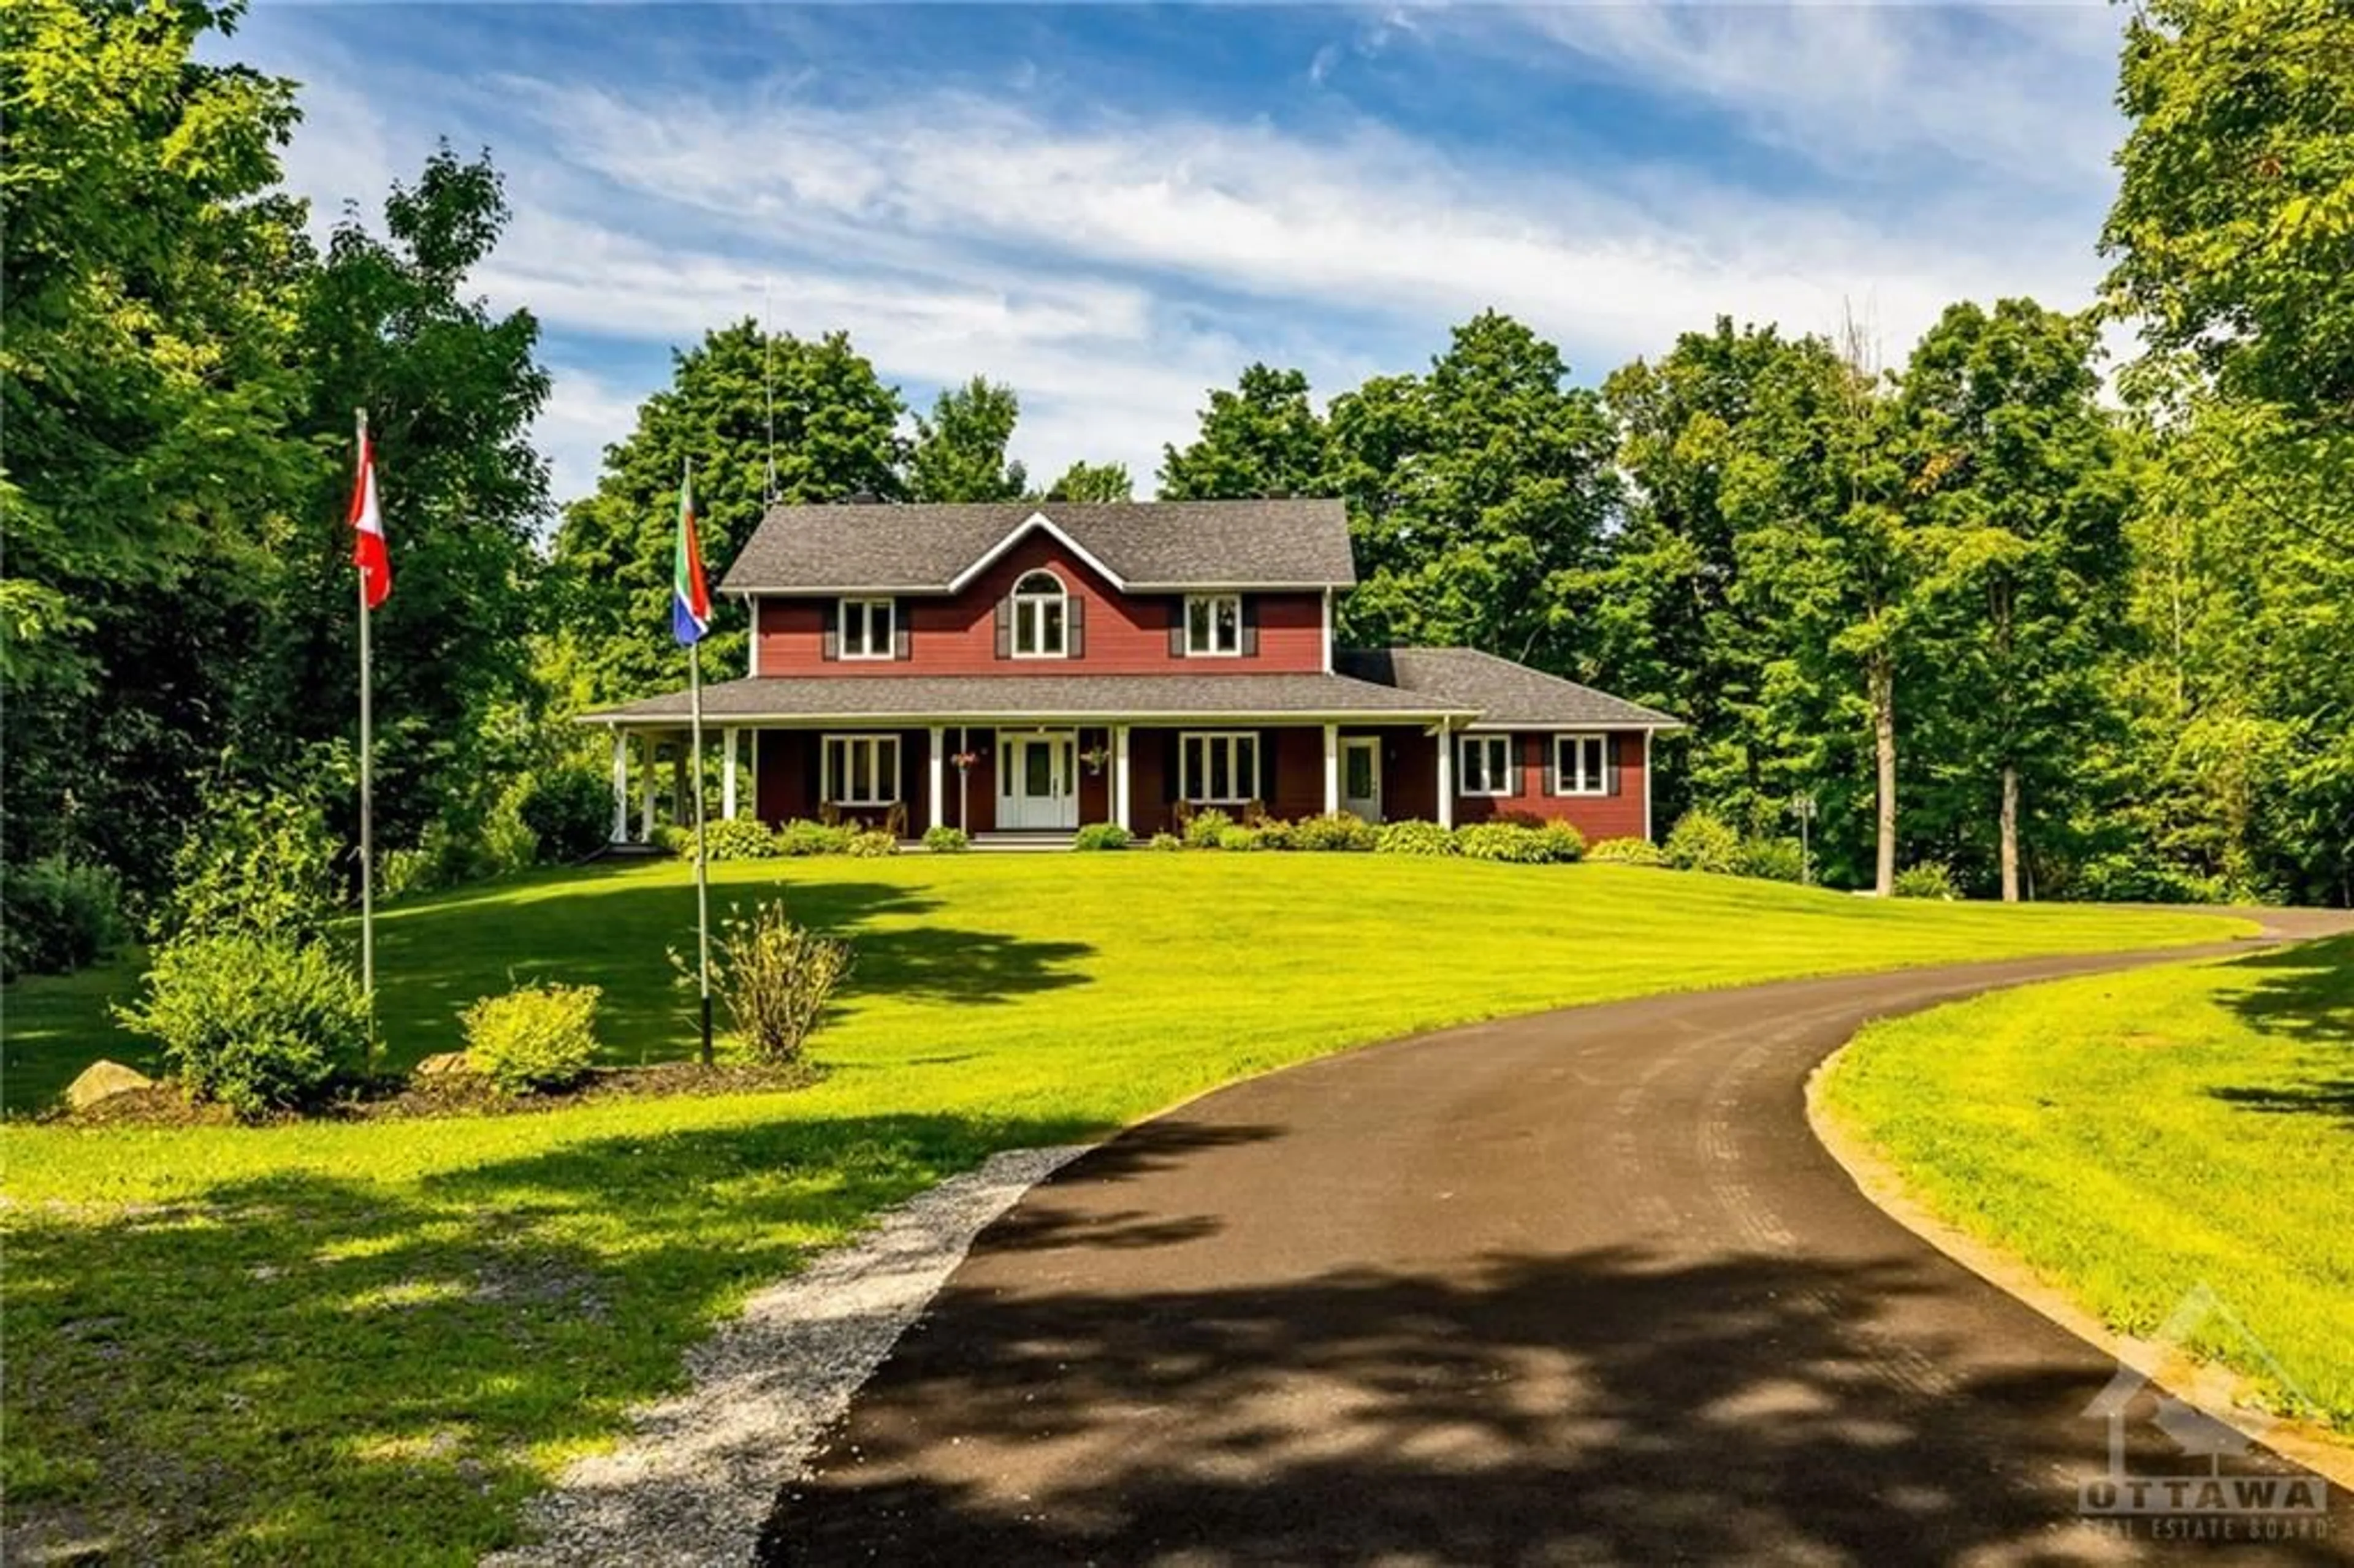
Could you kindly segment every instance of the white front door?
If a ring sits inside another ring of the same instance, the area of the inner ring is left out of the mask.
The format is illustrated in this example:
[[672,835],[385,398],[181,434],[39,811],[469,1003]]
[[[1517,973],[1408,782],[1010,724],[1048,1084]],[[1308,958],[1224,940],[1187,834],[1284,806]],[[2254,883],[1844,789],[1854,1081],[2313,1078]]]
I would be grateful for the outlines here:
[[1075,830],[1078,824],[1076,738],[1073,733],[1001,735],[997,826],[1002,829]]
[[1347,737],[1341,741],[1341,809],[1371,824],[1382,821],[1380,742],[1378,737]]

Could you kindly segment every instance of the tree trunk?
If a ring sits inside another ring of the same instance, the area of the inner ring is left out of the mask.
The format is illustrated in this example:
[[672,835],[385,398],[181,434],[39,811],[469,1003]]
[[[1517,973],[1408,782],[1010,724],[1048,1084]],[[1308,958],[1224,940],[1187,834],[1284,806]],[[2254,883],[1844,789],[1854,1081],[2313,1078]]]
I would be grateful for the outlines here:
[[1892,659],[1882,656],[1874,659],[1868,673],[1869,691],[1873,721],[1877,773],[1877,832],[1875,893],[1882,897],[1893,896],[1895,874],[1897,760],[1894,705],[1894,675]]
[[2005,903],[2018,903],[2020,897],[2019,841],[2020,779],[2016,764],[2007,761],[2002,768],[2000,815],[2000,862],[2002,898]]

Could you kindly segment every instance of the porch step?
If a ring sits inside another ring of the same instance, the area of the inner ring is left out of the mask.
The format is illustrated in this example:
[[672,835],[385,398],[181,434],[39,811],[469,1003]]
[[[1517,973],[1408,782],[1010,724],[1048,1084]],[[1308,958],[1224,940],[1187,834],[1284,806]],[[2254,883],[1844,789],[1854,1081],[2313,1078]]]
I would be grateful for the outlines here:
[[971,847],[977,851],[1044,853],[1071,851],[1074,837],[1070,832],[984,832],[971,835]]

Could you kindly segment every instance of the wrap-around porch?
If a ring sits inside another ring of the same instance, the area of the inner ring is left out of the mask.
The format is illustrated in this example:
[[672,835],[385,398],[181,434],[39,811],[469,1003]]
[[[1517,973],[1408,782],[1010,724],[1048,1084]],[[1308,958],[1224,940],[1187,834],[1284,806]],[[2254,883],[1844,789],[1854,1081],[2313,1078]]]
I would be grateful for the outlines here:
[[[1088,823],[1113,822],[1140,836],[1177,829],[1189,810],[1215,807],[1230,813],[1293,819],[1345,810],[1373,822],[1415,818],[1453,825],[1453,746],[1441,744],[1444,724],[1331,719],[1307,723],[959,723],[862,726],[818,722],[705,723],[705,781],[716,780],[718,816],[778,823],[798,819],[854,822],[913,840],[940,823],[977,835],[1064,836]],[[612,736],[613,842],[651,842],[662,820],[688,821],[690,730],[684,725],[615,725]]]

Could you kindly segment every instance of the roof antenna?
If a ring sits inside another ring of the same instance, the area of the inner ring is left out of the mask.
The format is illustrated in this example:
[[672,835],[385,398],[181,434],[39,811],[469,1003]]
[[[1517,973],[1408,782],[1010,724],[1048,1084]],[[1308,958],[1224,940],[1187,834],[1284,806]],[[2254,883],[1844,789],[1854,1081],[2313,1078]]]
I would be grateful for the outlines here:
[[772,333],[769,326],[772,280],[764,274],[762,323],[763,348],[763,387],[766,431],[766,458],[764,480],[764,509],[774,507],[779,499],[775,449]]

